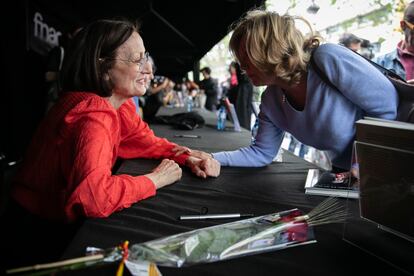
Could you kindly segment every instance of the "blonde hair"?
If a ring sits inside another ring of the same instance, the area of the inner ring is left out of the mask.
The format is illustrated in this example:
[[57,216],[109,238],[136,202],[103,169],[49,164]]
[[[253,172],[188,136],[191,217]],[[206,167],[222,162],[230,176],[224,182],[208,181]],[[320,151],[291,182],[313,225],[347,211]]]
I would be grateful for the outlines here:
[[[252,64],[262,72],[273,73],[279,78],[290,84],[298,83],[303,73],[307,71],[307,65],[309,61],[311,50],[319,46],[322,39],[319,35],[315,34],[311,25],[304,17],[285,15],[281,16],[274,12],[265,11],[256,9],[248,12],[243,18],[232,26],[233,32],[230,41],[230,50],[237,60],[240,60],[240,47],[241,43],[245,43],[246,53]],[[310,35],[307,39],[295,25],[295,20],[302,20],[310,29]]]

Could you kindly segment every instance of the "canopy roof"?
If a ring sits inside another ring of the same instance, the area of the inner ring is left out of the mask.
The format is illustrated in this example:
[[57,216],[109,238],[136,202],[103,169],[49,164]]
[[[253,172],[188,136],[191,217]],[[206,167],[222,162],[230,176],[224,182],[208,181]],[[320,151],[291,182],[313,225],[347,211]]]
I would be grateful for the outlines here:
[[172,1],[150,0],[133,1],[129,0],[106,1],[98,0],[75,0],[69,1],[37,0],[37,4],[54,16],[64,31],[73,30],[74,26],[79,26],[95,19],[120,17],[139,21],[141,25],[141,34],[147,49],[154,58],[158,69],[157,73],[173,77],[181,77],[194,68],[194,63],[202,57],[218,42],[227,34],[230,25],[249,9],[262,5],[265,0],[221,0],[199,1]]

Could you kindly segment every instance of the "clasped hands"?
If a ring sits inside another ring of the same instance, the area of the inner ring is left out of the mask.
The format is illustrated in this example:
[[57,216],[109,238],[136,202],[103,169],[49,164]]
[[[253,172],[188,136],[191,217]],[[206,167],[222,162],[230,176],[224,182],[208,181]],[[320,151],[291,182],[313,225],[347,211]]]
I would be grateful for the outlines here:
[[187,165],[196,176],[203,178],[207,178],[208,176],[215,177],[219,176],[220,172],[220,163],[211,156],[213,155],[203,152],[204,151],[192,150],[183,146],[176,146],[172,151],[176,152],[175,156],[185,153],[189,154],[190,156],[186,161],[186,167]]
[[[219,176],[220,172],[220,163],[211,156],[213,155],[200,151],[196,150],[192,150],[186,147],[182,146],[177,146],[172,149],[176,156],[186,153],[190,155],[187,159],[185,165],[190,168],[193,173],[199,177],[203,178],[207,178],[208,176],[215,177]],[[157,189],[173,183],[179,180],[182,176],[182,171],[178,164],[174,160],[164,159],[159,166],[154,169],[152,173],[145,175],[152,180]]]

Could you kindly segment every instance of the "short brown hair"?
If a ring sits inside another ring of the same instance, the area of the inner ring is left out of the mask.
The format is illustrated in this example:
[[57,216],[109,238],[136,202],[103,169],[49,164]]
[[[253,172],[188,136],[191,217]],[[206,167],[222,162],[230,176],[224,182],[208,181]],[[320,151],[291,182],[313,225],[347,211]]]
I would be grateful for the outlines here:
[[67,51],[68,53],[64,59],[61,76],[62,90],[67,92],[72,91],[78,91],[91,92],[106,97],[112,95],[112,85],[109,80],[105,80],[104,76],[113,65],[113,58],[115,57],[116,51],[131,36],[133,32],[138,32],[138,27],[134,24],[128,21],[108,20],[98,20],[88,25],[78,32],[71,43],[71,47]]

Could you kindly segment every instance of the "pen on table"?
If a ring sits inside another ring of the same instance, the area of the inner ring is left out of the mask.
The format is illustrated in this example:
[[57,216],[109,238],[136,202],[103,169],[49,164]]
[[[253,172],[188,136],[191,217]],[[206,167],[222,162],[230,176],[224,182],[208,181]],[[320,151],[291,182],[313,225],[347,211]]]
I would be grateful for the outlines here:
[[196,220],[215,219],[221,219],[238,218],[253,217],[253,214],[245,214],[235,213],[232,213],[228,214],[217,214],[197,215],[183,215],[179,217],[179,220]]
[[180,134],[178,135],[174,135],[174,137],[185,138],[198,138],[202,137],[198,135],[184,134]]

